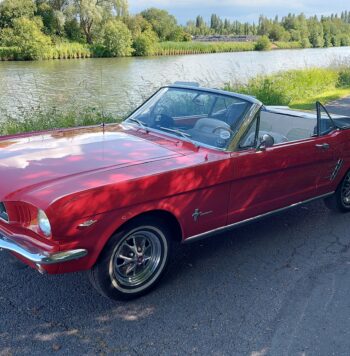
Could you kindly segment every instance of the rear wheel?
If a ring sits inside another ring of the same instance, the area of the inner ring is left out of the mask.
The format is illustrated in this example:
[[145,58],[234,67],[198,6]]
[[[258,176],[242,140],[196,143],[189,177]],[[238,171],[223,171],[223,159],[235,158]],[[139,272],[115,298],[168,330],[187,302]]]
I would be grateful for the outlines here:
[[165,224],[155,221],[149,217],[145,217],[137,220],[113,236],[108,243],[102,253],[98,261],[90,272],[90,280],[95,288],[102,294],[112,299],[119,300],[123,300],[135,298],[148,292],[158,283],[164,272],[168,262],[171,245],[170,232]]
[[327,207],[332,210],[340,212],[350,212],[350,172],[349,170],[333,195],[329,197],[324,200]]

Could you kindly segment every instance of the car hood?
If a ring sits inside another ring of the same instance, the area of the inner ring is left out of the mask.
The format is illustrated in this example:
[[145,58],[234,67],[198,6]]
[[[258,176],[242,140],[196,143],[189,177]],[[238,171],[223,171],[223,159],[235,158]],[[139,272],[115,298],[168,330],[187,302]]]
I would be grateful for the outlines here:
[[0,190],[0,200],[16,200],[20,198],[20,193],[45,184],[76,175],[97,171],[108,168],[124,167],[181,155],[182,154],[171,149],[176,148],[175,144],[171,145],[171,141],[165,142],[153,142],[142,137],[137,130],[123,127],[119,125],[109,125],[104,127],[95,127],[66,130],[60,130],[49,132],[14,136],[0,138],[0,175],[1,179]]

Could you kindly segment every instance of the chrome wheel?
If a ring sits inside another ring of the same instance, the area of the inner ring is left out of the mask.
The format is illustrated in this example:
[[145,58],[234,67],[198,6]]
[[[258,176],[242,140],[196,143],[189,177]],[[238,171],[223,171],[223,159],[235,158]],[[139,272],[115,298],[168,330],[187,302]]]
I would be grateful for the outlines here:
[[116,247],[112,255],[110,267],[110,273],[113,285],[119,290],[135,292],[135,289],[142,289],[147,287],[157,276],[160,273],[165,262],[165,254],[164,248],[167,248],[166,240],[161,231],[154,227],[146,227],[144,226],[132,231],[122,239]]
[[350,208],[350,172],[348,172],[342,184],[341,191],[341,196],[342,202],[346,208]]

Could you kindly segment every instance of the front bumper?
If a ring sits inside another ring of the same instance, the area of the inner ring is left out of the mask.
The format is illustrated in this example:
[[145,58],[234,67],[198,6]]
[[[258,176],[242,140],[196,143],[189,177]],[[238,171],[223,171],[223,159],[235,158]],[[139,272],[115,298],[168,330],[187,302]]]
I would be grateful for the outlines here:
[[37,265],[50,265],[64,262],[79,259],[87,255],[87,249],[79,249],[63,251],[54,253],[50,253],[46,251],[41,250],[36,246],[32,245],[28,243],[22,243],[18,241],[11,237],[5,236],[0,230],[0,250],[6,250],[16,254],[29,261]]

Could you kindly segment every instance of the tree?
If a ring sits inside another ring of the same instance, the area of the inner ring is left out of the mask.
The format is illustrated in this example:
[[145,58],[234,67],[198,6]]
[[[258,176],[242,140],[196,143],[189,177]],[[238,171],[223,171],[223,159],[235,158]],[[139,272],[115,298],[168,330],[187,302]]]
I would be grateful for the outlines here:
[[152,30],[148,29],[134,38],[133,45],[134,50],[134,54],[137,56],[145,56],[154,55],[156,47],[158,40],[156,33]]
[[36,10],[36,6],[33,0],[4,0],[2,3],[0,0],[0,28],[8,27],[12,26],[14,20],[22,17],[26,17],[30,19],[33,18]]
[[141,12],[141,15],[151,24],[153,29],[157,34],[161,41],[172,40],[173,38],[173,34],[178,28],[177,22],[175,17],[169,14],[167,11],[154,8],[151,8]]
[[115,11],[116,11],[117,17],[124,17],[128,15],[128,1],[126,0],[114,0],[113,3]]
[[106,20],[112,16],[112,10],[113,4],[112,0],[74,0],[73,6],[70,7],[69,10],[70,15],[79,19],[80,26],[85,36],[87,43],[92,44],[93,42],[94,31],[100,26],[102,25],[103,20]]
[[270,50],[271,48],[271,43],[268,37],[266,36],[262,36],[257,42],[255,46],[255,50],[260,51]]
[[13,28],[6,28],[2,30],[0,34],[2,45],[11,47],[13,46],[19,48],[21,59],[29,60],[36,59],[40,59],[44,58],[47,51],[48,51],[51,44],[51,38],[43,34],[41,30],[43,26],[41,19],[37,19],[31,20],[25,17],[21,17],[13,20]]
[[47,3],[45,2],[40,4],[39,3],[36,14],[41,17],[44,25],[43,31],[47,34],[52,35],[58,35],[60,36],[64,34],[65,17],[62,11],[56,10]]
[[132,36],[130,31],[124,23],[118,20],[114,19],[107,21],[102,30],[102,44],[106,52],[106,55],[116,57],[129,56],[133,53],[132,44]]
[[205,24],[204,20],[202,16],[197,16],[196,21],[196,27],[199,28],[206,26],[205,25]]
[[132,34],[133,38],[148,30],[152,30],[152,26],[144,17],[139,14],[134,16],[129,16],[124,19],[124,21],[128,27]]

